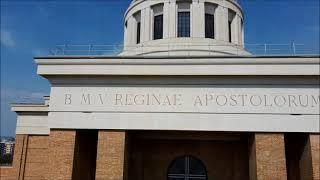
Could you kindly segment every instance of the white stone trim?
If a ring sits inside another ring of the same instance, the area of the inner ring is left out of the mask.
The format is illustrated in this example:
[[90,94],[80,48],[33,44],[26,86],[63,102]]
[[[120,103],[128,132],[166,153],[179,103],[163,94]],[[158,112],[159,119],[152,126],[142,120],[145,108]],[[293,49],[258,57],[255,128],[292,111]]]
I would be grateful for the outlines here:
[[143,59],[102,59],[74,59],[70,60],[62,59],[37,59],[36,61],[38,65],[38,74],[43,75],[224,75],[228,76],[233,75],[271,75],[275,76],[280,75],[319,75],[320,71],[319,58],[297,58],[289,57],[287,58],[238,58],[196,59]]
[[48,135],[50,131],[50,129],[48,123],[48,118],[47,114],[43,114],[42,112],[32,112],[31,114],[27,113],[28,114],[23,113],[23,114],[18,113],[17,119],[16,134],[31,134],[44,135]]
[[11,111],[17,112],[18,113],[23,112],[21,113],[26,112],[48,112],[49,109],[48,105],[44,105],[40,104],[39,105],[31,104],[11,104]]
[[93,58],[87,57],[72,57],[64,56],[66,57],[39,58],[35,58],[35,62],[39,65],[230,65],[234,64],[241,65],[260,65],[264,64],[277,65],[306,65],[310,64],[311,65],[320,66],[320,59],[318,56],[312,57],[296,57],[292,56],[284,57],[279,56],[279,57],[266,56],[260,57],[251,56],[245,57],[226,57],[228,56],[220,57],[178,57],[141,57],[137,56],[133,57],[97,57]]
[[257,132],[303,132],[318,133],[320,132],[319,127],[320,127],[318,115],[301,115],[297,116],[293,115],[279,115],[267,114],[263,115],[251,114],[194,114],[172,113],[87,113],[65,112],[51,112],[49,115],[49,122],[50,128],[75,129],[111,129],[134,130],[179,130],[202,131],[234,131]]
[[50,128],[48,126],[42,127],[29,127],[17,126],[16,129],[16,134],[20,134],[25,135],[23,134],[34,135],[49,135],[50,133]]

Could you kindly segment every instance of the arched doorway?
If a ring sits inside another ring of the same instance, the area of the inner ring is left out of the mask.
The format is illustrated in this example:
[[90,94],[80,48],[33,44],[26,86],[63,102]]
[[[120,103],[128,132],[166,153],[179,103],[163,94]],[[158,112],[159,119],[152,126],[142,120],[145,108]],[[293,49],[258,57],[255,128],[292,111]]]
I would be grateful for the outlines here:
[[167,177],[168,180],[207,180],[207,173],[206,168],[202,161],[193,156],[185,155],[187,156],[182,156],[177,158],[173,160],[168,168]]

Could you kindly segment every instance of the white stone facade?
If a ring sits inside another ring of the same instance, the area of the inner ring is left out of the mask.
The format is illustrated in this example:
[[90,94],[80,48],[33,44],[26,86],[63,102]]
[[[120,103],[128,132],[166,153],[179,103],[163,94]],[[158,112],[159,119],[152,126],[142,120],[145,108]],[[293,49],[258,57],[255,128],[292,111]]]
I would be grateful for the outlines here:
[[36,58],[38,66],[38,74],[48,79],[51,84],[50,102],[47,97],[44,105],[14,105],[12,110],[18,113],[17,134],[48,134],[51,129],[77,129],[142,130],[168,130],[254,132],[305,132],[316,133],[320,132],[319,116],[320,112],[319,76],[320,69],[318,57],[195,57],[188,58],[170,57],[146,57],[142,58],[126,57],[97,57],[93,58],[65,57],[49,58]]
[[[245,132],[297,132],[320,133],[319,117],[320,93],[319,89],[320,63],[319,56],[250,56],[243,48],[243,14],[239,5],[234,0],[139,0],[133,2],[126,13],[125,48],[121,56],[106,57],[96,56],[92,57],[84,56],[41,57],[34,59],[38,67],[37,73],[48,80],[51,84],[50,97],[45,97],[45,104],[14,104],[12,110],[18,113],[16,134],[50,134],[50,129],[95,129],[118,130],[170,130]],[[190,12],[190,37],[177,37],[177,12]],[[205,14],[215,15],[215,39],[205,38],[204,18]],[[163,15],[163,35],[162,39],[153,40],[153,15]],[[140,40],[137,45],[136,30],[140,30]],[[229,25],[233,27],[233,31],[230,35],[227,30]],[[137,29],[138,21],[141,27]],[[233,42],[228,42],[229,37]]]

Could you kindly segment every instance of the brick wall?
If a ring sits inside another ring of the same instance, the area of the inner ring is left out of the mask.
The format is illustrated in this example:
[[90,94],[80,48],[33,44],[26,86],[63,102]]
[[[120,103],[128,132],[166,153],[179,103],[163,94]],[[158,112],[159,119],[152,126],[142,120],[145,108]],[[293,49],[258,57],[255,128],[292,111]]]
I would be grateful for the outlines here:
[[287,180],[286,167],[284,136],[283,134],[261,133],[255,133],[252,138],[250,150],[250,180]]
[[49,138],[49,169],[48,174],[49,180],[63,180],[72,179],[73,162],[75,143],[76,131],[74,130],[51,130]]
[[20,163],[22,159],[24,159],[23,149],[27,147],[25,147],[26,139],[27,135],[16,135],[16,140],[14,154],[12,167],[1,167],[0,170],[0,174],[1,180],[17,180],[19,177],[20,167]]
[[124,167],[126,134],[126,132],[122,131],[105,131],[101,130],[98,134],[97,156],[96,173],[96,180],[123,180],[124,176]]
[[[209,176],[215,176],[222,172],[229,174],[226,179],[248,179],[247,176],[252,180],[283,180],[287,179],[286,168],[286,159],[284,141],[284,135],[280,133],[257,133],[253,135],[249,147],[249,157],[245,155],[247,150],[245,142],[233,143],[229,140],[224,144],[213,144],[203,141],[200,143],[187,141],[186,132],[181,133],[186,137],[183,141],[169,143],[166,141],[137,141],[131,140],[130,133],[123,131],[109,131],[101,130],[98,134],[96,169],[96,180],[118,180],[139,178],[141,176],[166,178],[158,174],[166,174],[166,169],[169,163],[174,157],[185,154],[193,155],[199,157],[206,164]],[[53,180],[72,179],[72,175],[74,167],[74,157],[75,149],[76,131],[72,130],[52,130],[50,136],[26,135],[17,135],[14,158],[12,167],[0,167],[0,180],[31,180],[44,179]],[[300,179],[320,180],[320,134],[307,135],[307,140],[298,163],[300,168]],[[135,159],[133,162],[129,163],[128,159]],[[244,168],[247,162],[249,169]],[[158,136],[163,137],[163,132]],[[147,168],[137,168],[143,166]],[[128,175],[126,167],[129,171]]]
[[32,180],[37,179],[46,179],[46,173],[44,173],[48,171],[48,136],[28,135],[16,135],[16,142],[14,155],[13,166],[10,168],[1,168],[1,179],[5,180],[16,179],[20,180],[21,179],[28,180],[28,179]]
[[310,146],[311,154],[312,164],[313,180],[320,180],[320,134],[312,134],[309,136]]
[[25,168],[23,175],[24,175],[24,180],[28,180],[28,179],[32,180],[39,179],[47,179],[48,165],[48,154],[49,140],[48,136],[39,136],[29,135],[28,137],[27,148]]

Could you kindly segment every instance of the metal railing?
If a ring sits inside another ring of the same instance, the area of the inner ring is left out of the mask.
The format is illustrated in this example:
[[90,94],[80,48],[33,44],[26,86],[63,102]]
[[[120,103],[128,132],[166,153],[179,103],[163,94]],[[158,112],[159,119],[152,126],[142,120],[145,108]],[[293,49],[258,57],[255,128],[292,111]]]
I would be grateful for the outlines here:
[[[212,55],[214,51],[221,51],[236,55],[241,55],[242,47],[235,45],[230,44],[230,45],[201,44],[184,44],[164,45],[142,45],[130,46],[116,45],[95,45],[91,44],[83,45],[67,44],[61,45],[57,45],[54,49],[50,50],[50,56],[113,56],[118,54],[124,51],[128,54],[143,54],[146,52],[158,49],[159,50],[167,52],[168,56],[176,54],[169,51],[184,50],[184,49],[191,50],[207,50],[208,55]],[[319,55],[320,50],[306,47],[304,44],[290,43],[285,44],[245,44],[245,50],[249,52],[253,55],[269,56],[274,55],[285,55],[289,56],[304,55]],[[206,55],[206,51],[204,51],[203,55]]]

